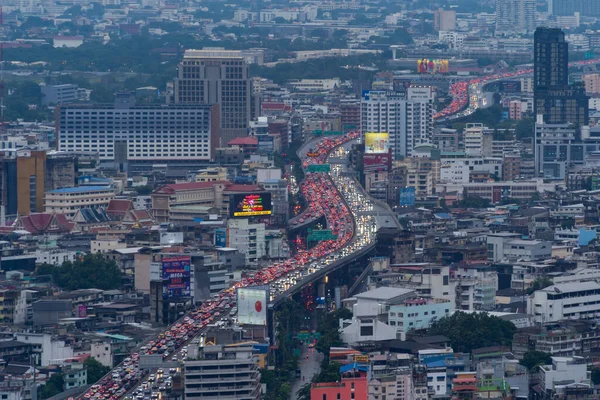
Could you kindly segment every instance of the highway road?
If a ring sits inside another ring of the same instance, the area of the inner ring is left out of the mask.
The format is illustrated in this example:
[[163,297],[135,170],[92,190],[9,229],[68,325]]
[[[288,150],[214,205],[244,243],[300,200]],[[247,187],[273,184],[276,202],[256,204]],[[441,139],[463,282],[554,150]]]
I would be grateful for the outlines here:
[[[310,250],[300,252],[290,259],[272,264],[244,278],[231,287],[207,301],[200,307],[190,312],[155,338],[149,341],[78,398],[93,399],[116,400],[125,397],[129,400],[158,399],[162,398],[164,391],[151,381],[152,377],[149,370],[140,368],[140,358],[147,355],[161,358],[167,362],[171,363],[185,357],[185,350],[188,343],[236,308],[236,289],[240,287],[270,285],[272,299],[276,298],[302,279],[312,274],[317,274],[340,259],[363,253],[374,244],[377,223],[375,215],[359,215],[358,212],[373,210],[374,206],[358,186],[355,180],[343,173],[343,166],[335,165],[330,173],[308,173],[301,189],[304,196],[310,198],[321,207],[327,219],[327,224],[337,236],[336,240],[323,241]],[[303,167],[316,163],[325,163],[332,152],[339,158],[344,157],[346,151],[341,145],[360,136],[355,132],[341,137],[320,139],[314,151],[319,155],[304,158]]]
[[[446,122],[471,115],[478,109],[487,107],[491,105],[488,97],[483,91],[483,87],[487,84],[503,80],[525,77],[533,74],[533,69],[529,68],[516,71],[496,74],[483,77],[479,77],[468,80],[455,83],[451,86],[450,93],[453,99],[450,105],[443,110],[434,115],[434,119],[438,122]],[[568,63],[570,67],[582,67],[589,65],[600,63],[600,59],[580,61]]]

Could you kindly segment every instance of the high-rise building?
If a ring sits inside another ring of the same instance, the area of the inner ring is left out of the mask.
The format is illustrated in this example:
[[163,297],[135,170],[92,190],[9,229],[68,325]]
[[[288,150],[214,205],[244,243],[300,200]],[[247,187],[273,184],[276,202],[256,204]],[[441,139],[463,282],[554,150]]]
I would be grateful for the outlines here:
[[599,94],[600,92],[600,74],[596,73],[592,74],[588,74],[584,75],[583,80],[585,85],[586,93],[589,94]]
[[546,124],[539,115],[538,120],[535,126],[535,145],[534,149],[535,163],[535,175],[550,179],[565,179],[568,174],[569,167],[575,164],[583,164],[584,160],[583,148],[583,144],[576,144],[577,140],[577,132],[575,128],[572,124]]
[[568,15],[570,16],[577,12],[583,16],[596,17],[600,17],[600,3],[596,0],[548,0],[548,14],[551,15],[563,16]]
[[99,153],[100,161],[123,163],[134,161],[141,162],[163,161],[168,162],[176,161],[180,162],[211,161],[214,148],[218,147],[218,107],[207,105],[166,105],[136,106],[135,104],[115,103],[115,105],[71,105],[59,106],[56,127],[57,146],[59,151],[78,151]]
[[584,86],[570,86],[568,80],[568,44],[565,40],[564,32],[560,29],[542,27],[537,29],[534,35],[534,115],[543,115],[543,121],[548,124],[573,124],[580,126],[588,124],[588,115],[589,105]]
[[248,123],[253,119],[253,98],[252,81],[249,77],[248,67],[240,51],[234,51],[218,49],[205,49],[203,50],[185,50],[183,61],[179,65],[177,77],[173,83],[173,94],[172,101],[176,104],[218,104],[220,108],[220,136],[216,147],[223,147],[230,141],[238,137],[243,137],[247,136]]
[[533,32],[535,28],[535,18],[536,4],[535,0],[496,0],[496,35],[501,35],[515,33],[520,33]]
[[414,92],[409,90],[408,97],[396,93],[380,91],[371,91],[364,93],[361,102],[361,126],[362,132],[384,132],[389,134],[390,138],[389,146],[394,159],[401,159],[411,154],[415,146],[431,142],[433,131],[433,93],[431,88],[415,88]]
[[564,89],[568,84],[568,44],[565,39],[565,34],[561,29],[541,27],[535,30],[534,39],[534,91],[542,89]]
[[434,29],[438,31],[452,31],[456,29],[456,11],[452,10],[447,10],[439,9],[434,12]]

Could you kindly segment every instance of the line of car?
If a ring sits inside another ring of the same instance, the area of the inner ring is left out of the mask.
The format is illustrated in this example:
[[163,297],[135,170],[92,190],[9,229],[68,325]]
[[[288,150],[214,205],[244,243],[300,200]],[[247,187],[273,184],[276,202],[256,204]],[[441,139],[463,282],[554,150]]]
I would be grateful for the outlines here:
[[[450,87],[449,92],[452,98],[451,103],[446,108],[435,114],[433,118],[437,120],[456,118],[469,115],[476,111],[480,107],[479,100],[484,85],[500,80],[531,74],[533,73],[533,69],[529,68],[518,71],[496,74],[484,77],[476,78],[466,81],[455,82]],[[593,60],[579,61],[569,63],[569,66],[582,66],[600,63],[598,58]]]
[[[354,251],[365,244],[368,236],[355,240],[353,228],[353,217],[348,207],[336,189],[335,184],[344,185],[343,192],[348,193],[359,192],[348,187],[353,184],[334,167],[332,171],[333,180],[321,173],[308,173],[306,180],[310,183],[302,186],[304,195],[309,195],[311,189],[315,196],[320,195],[322,205],[329,225],[338,236],[336,240],[322,241],[309,250],[301,251],[293,257],[285,261],[275,263],[242,279],[234,285],[205,302],[198,308],[191,312],[140,348],[140,352],[133,354],[79,397],[92,400],[118,400],[126,394],[130,400],[144,394],[150,384],[151,375],[139,387],[140,380],[149,373],[139,367],[139,359],[141,355],[161,354],[164,360],[178,360],[185,345],[196,336],[206,330],[209,325],[230,314],[231,310],[236,307],[236,289],[242,287],[272,284],[271,299],[286,289],[278,283],[290,277],[297,278]],[[310,163],[324,163],[331,152],[345,143],[360,137],[358,132],[351,133],[332,139],[327,137],[318,142],[314,151],[319,153],[316,157],[306,158],[302,164],[305,169]],[[150,389],[151,398],[161,397],[162,391]],[[133,394],[128,394],[133,389]]]

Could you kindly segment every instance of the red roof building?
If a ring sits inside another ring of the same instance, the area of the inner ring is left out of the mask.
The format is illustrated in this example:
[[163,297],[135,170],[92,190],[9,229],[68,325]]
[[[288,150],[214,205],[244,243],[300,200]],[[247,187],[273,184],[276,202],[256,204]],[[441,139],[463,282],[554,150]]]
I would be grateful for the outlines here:
[[51,233],[69,233],[75,225],[74,223],[70,222],[64,214],[33,213],[27,216],[18,216],[14,226],[15,230],[24,230],[29,232],[33,235]]
[[241,148],[246,158],[249,158],[251,154],[255,154],[258,149],[258,139],[255,137],[249,136],[247,137],[242,137],[236,138],[232,140],[227,143],[228,147],[237,147]]

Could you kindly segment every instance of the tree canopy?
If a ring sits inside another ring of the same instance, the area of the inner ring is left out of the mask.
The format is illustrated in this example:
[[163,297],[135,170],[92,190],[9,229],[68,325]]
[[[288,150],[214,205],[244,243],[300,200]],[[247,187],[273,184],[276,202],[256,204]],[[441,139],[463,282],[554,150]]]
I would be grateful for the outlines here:
[[88,357],[83,363],[87,370],[87,383],[92,384],[98,381],[105,375],[109,372],[110,368],[106,366],[102,365],[102,364],[92,357]]
[[62,373],[53,373],[44,385],[38,388],[38,396],[42,399],[46,399],[50,397],[54,396],[64,391],[64,379]]
[[75,262],[67,261],[60,266],[45,264],[39,266],[36,271],[36,275],[51,275],[55,284],[65,290],[72,290],[94,288],[105,290],[116,289],[120,288],[122,284],[122,272],[114,261],[108,261],[102,255],[96,254],[89,254],[84,257],[77,259]]
[[510,346],[512,343],[513,336],[517,329],[513,323],[501,319],[490,315],[486,313],[464,313],[459,311],[449,316],[444,317],[435,322],[429,330],[429,335],[443,335],[450,338],[453,350],[459,352],[470,352],[474,349],[491,346]]
[[524,354],[523,359],[519,363],[527,368],[530,372],[534,372],[540,365],[547,365],[552,364],[551,354],[539,351],[529,351]]
[[487,199],[482,198],[477,196],[465,196],[463,199],[458,202],[458,206],[460,207],[469,208],[485,208],[489,207],[490,203],[491,202]]
[[529,117],[525,117],[517,122],[515,129],[515,133],[518,139],[532,138],[534,136],[535,126],[535,122],[533,118]]

